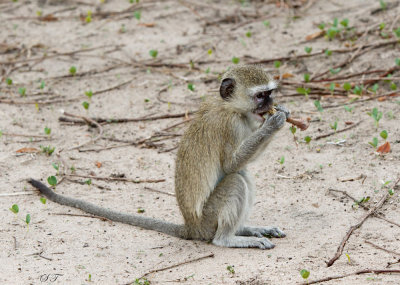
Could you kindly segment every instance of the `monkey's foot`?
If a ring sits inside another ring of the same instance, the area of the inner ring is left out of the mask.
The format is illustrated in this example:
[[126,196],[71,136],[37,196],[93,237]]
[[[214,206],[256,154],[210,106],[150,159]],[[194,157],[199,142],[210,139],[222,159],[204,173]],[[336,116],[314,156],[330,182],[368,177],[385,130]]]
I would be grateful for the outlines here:
[[215,245],[224,247],[241,248],[250,248],[271,249],[275,247],[275,246],[270,240],[264,237],[258,238],[260,237],[252,237],[236,236],[232,236],[230,237],[226,237],[218,239],[215,239],[211,242]]
[[286,236],[286,234],[281,230],[277,227],[250,227],[246,226],[237,232],[237,235],[242,236],[253,236],[261,238],[262,237],[266,236],[271,237],[282,238]]

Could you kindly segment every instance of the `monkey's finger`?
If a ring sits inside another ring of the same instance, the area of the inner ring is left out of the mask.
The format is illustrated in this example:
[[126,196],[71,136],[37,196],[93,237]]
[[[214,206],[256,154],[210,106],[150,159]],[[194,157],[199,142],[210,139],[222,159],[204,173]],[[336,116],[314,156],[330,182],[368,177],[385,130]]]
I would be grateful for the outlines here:
[[281,105],[277,105],[276,107],[275,105],[275,109],[278,111],[282,111],[281,112],[285,113],[286,117],[287,120],[289,118],[291,114],[290,110],[285,107],[286,106]]

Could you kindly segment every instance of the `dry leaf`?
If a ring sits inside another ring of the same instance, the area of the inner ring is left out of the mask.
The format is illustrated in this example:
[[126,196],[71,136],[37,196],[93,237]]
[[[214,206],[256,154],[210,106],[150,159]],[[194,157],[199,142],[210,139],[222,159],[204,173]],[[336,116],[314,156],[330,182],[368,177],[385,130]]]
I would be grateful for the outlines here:
[[317,32],[310,35],[307,35],[305,39],[308,41],[318,38],[324,35],[325,33],[325,31],[321,30]]
[[289,73],[285,73],[283,74],[282,75],[282,79],[285,79],[294,77],[294,75]]
[[140,23],[137,25],[147,27],[151,27],[150,28],[155,26],[155,23]]
[[23,148],[22,148],[16,151],[16,153],[35,153],[40,152],[40,150],[35,148],[25,147]]
[[377,148],[377,152],[380,153],[384,154],[385,153],[389,153],[391,148],[390,145],[390,143],[389,142],[385,142],[385,143]]
[[355,123],[351,121],[345,121],[345,125],[351,125]]
[[97,168],[98,168],[102,167],[102,163],[98,161],[95,163],[95,164]]
[[38,18],[42,21],[51,22],[58,21],[58,18],[51,14],[49,14],[45,16]]

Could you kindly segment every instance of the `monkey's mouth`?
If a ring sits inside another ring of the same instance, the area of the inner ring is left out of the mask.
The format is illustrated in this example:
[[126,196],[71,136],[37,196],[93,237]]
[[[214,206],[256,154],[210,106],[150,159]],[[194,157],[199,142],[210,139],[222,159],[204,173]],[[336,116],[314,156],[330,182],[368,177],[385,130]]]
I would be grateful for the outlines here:
[[269,113],[272,108],[273,108],[273,104],[266,104],[266,105],[260,108],[253,111],[253,113],[263,121],[265,120],[264,116],[268,113]]

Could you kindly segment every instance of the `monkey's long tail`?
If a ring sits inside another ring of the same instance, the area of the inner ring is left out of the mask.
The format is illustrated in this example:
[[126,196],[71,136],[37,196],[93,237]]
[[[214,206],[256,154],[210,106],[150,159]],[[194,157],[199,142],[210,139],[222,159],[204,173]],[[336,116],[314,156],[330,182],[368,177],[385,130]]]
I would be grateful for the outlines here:
[[110,220],[135,226],[164,233],[173,236],[181,238],[187,238],[186,229],[184,225],[175,224],[152,218],[123,213],[109,209],[103,208],[89,202],[69,197],[56,193],[48,187],[39,181],[33,179],[29,179],[28,182],[37,189],[50,200],[59,204],[77,208],[85,212],[98,216],[106,218]]

